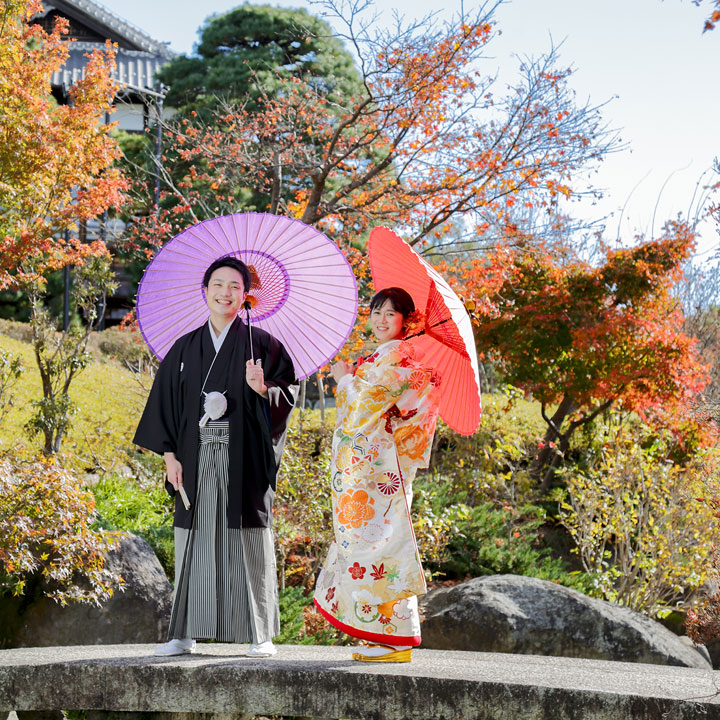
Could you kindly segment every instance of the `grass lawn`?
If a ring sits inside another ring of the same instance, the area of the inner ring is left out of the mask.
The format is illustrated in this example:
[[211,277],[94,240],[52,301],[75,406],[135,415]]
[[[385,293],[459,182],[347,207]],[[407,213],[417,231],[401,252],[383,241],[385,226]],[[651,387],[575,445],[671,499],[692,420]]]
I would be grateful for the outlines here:
[[[75,377],[70,389],[70,396],[76,407],[70,430],[63,443],[62,451],[71,467],[86,472],[114,472],[127,462],[126,449],[132,448],[132,438],[145,396],[133,374],[115,362],[94,360]],[[0,428],[0,451],[13,450],[23,456],[29,457],[38,453],[42,445],[40,435],[33,440],[28,439],[24,426],[33,413],[32,401],[41,398],[40,376],[30,344],[0,334],[0,348],[22,358],[24,371],[11,392],[14,399],[12,407]]]

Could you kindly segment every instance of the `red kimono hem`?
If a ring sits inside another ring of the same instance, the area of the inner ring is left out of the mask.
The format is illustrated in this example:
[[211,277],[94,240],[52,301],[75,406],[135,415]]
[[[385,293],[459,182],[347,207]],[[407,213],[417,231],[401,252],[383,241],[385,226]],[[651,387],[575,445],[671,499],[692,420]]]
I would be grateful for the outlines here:
[[387,644],[415,647],[421,645],[421,636],[394,636],[364,631],[343,623],[323,609],[314,597],[313,602],[320,613],[330,624],[350,636],[380,644],[389,645]]

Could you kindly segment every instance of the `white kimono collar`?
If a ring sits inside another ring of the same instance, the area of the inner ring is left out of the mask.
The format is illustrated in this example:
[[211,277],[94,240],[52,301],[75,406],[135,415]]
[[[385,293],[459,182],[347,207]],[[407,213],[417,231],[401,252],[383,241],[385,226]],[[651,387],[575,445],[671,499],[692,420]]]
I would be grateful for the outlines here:
[[211,337],[214,347],[216,353],[218,353],[230,329],[232,322],[228,323],[218,337],[216,334],[210,319],[208,319],[208,326],[210,330]]

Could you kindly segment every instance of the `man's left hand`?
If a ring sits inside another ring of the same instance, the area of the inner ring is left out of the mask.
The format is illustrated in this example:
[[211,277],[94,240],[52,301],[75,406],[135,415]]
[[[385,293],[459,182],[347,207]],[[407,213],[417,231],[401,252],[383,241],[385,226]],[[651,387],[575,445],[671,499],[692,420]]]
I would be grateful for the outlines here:
[[246,380],[249,386],[256,392],[264,398],[268,398],[267,387],[264,382],[264,373],[261,364],[261,360],[257,359],[254,364],[252,360],[246,361]]

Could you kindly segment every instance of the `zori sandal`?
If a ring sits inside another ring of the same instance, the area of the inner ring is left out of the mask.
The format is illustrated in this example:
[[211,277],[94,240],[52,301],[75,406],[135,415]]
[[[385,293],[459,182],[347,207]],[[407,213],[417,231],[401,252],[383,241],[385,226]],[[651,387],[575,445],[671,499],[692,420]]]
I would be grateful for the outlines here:
[[[411,662],[412,647],[405,647],[400,649],[390,646],[375,644],[367,645],[369,653],[357,652],[352,655],[353,660],[364,662]],[[375,654],[382,649],[387,652]]]

